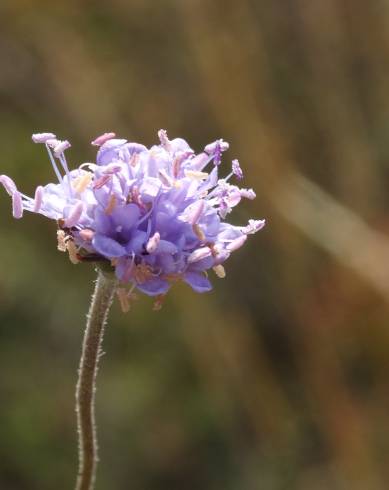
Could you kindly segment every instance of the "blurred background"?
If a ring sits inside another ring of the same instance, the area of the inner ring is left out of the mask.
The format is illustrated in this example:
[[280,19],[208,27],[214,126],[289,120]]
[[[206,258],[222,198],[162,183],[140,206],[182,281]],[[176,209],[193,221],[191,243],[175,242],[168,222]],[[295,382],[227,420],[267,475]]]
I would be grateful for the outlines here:
[[[31,143],[32,132],[51,131],[74,144],[67,154],[73,167],[95,158],[95,150],[88,142],[106,130],[149,146],[157,142],[157,129],[166,128],[170,137],[183,136],[197,152],[209,142],[222,137],[231,144],[224,158],[226,174],[232,158],[239,158],[245,173],[244,186],[256,189],[258,199],[240,205],[230,219],[243,225],[251,217],[266,218],[269,224],[228,261],[226,280],[214,279],[214,292],[198,296],[184,285],[173,287],[161,312],[153,312],[151,298],[141,298],[125,316],[116,303],[112,310],[98,382],[97,407],[101,459],[97,489],[127,490],[382,490],[389,486],[389,122],[389,2],[382,0],[212,0],[146,0],[76,1],[2,0],[0,4],[0,172],[11,176],[28,195],[39,184],[55,180],[43,148]],[[83,327],[95,272],[87,265],[74,266],[56,250],[55,224],[37,215],[26,215],[21,223],[11,218],[9,197],[2,191],[0,198],[0,488],[7,490],[44,490],[73,488],[77,466],[74,393]]]

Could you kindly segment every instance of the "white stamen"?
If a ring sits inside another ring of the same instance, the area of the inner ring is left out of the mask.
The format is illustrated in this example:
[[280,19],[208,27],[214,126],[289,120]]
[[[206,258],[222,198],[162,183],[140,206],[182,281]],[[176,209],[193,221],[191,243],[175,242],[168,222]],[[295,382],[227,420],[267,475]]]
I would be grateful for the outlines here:
[[11,197],[16,190],[17,190],[16,185],[12,179],[5,175],[0,175],[0,182],[3,186],[8,194],[9,194]]
[[74,264],[78,264],[80,261],[78,257],[77,250],[77,248],[73,240],[71,239],[66,242],[66,246],[69,256],[70,261]]
[[74,205],[65,221],[65,226],[69,228],[75,226],[78,222],[83,212],[84,206],[83,202],[79,201]]
[[242,232],[246,234],[253,234],[260,230],[265,226],[266,222],[266,220],[258,220],[250,219],[247,226],[241,228]]
[[206,237],[204,232],[202,228],[201,228],[199,224],[195,223],[193,226],[193,230],[198,239],[202,242],[205,241]]
[[57,177],[59,182],[62,183],[63,180],[55,161],[48,143],[47,141],[45,145],[49,156],[49,157],[55,173]]
[[213,154],[217,149],[219,147],[221,152],[228,150],[229,146],[229,144],[221,139],[219,139],[205,146],[204,151],[208,153],[209,154]]
[[170,141],[168,138],[167,131],[162,129],[158,131],[158,136],[160,140],[161,144],[161,145],[166,151],[170,151],[171,150],[171,146]]
[[211,255],[211,249],[208,247],[202,247],[198,249],[197,249],[191,253],[187,259],[188,263],[192,263],[197,262]]
[[13,217],[17,219],[20,219],[23,215],[23,204],[21,194],[17,191],[15,191],[12,195],[12,201]]
[[66,235],[64,230],[57,230],[57,249],[62,252],[66,252],[67,249],[66,244]]
[[241,190],[240,188],[240,193],[241,197],[246,198],[252,200],[256,198],[256,195],[253,189],[248,189],[242,188]]
[[244,244],[247,239],[247,235],[241,235],[241,236],[233,240],[229,243],[228,243],[226,247],[227,251],[232,252],[240,248]]
[[94,175],[90,172],[86,172],[86,173],[82,175],[74,180],[73,179],[72,185],[74,189],[77,193],[81,193],[85,191],[85,190],[89,185]]
[[146,251],[151,254],[151,253],[155,252],[159,244],[160,240],[160,235],[157,231],[148,241],[146,245]]
[[116,134],[113,132],[108,132],[110,133],[105,133],[101,135],[91,142],[91,145],[97,146],[101,146],[102,145],[106,142],[116,137]]
[[185,170],[184,172],[186,177],[189,178],[200,181],[203,180],[207,179],[209,176],[209,174],[205,172],[198,171],[192,170]]
[[55,157],[59,158],[62,153],[67,149],[71,147],[71,145],[69,141],[65,140],[66,141],[59,141],[57,145],[56,144],[53,149]]
[[41,209],[43,196],[43,188],[42,186],[38,186],[36,189],[34,199],[34,203],[33,212],[37,213]]
[[32,135],[32,141],[35,143],[46,143],[47,141],[48,140],[56,138],[56,135],[52,133],[37,133]]

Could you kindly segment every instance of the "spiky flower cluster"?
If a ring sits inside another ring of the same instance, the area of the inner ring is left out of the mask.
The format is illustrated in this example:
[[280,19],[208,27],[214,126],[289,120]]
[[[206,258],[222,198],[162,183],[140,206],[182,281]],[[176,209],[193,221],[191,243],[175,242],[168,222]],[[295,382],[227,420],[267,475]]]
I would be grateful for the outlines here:
[[[75,170],[69,170],[64,153],[70,146],[69,141],[59,141],[53,133],[34,134],[32,138],[34,142],[44,144],[59,182],[37,187],[34,199],[19,192],[14,182],[8,176],[0,175],[0,181],[12,199],[14,218],[21,218],[24,210],[41,214],[58,222],[58,249],[68,252],[72,261],[104,261],[111,265],[120,281],[151,296],[164,295],[175,280],[183,280],[198,292],[208,291],[212,288],[206,273],[211,267],[220,278],[225,276],[223,264],[230,254],[242,246],[249,235],[264,227],[264,220],[250,220],[246,226],[235,226],[223,221],[242,198],[254,199],[254,190],[241,188],[229,183],[231,177],[244,178],[238,160],[233,160],[231,173],[225,178],[218,177],[222,154],[229,146],[221,139],[206,146],[203,152],[195,154],[186,141],[179,138],[169,140],[166,131],[159,130],[160,144],[148,149],[143,145],[116,138],[114,133],[106,133],[91,143],[99,147],[96,164],[85,163]],[[213,166],[210,172],[204,171],[211,162]]]

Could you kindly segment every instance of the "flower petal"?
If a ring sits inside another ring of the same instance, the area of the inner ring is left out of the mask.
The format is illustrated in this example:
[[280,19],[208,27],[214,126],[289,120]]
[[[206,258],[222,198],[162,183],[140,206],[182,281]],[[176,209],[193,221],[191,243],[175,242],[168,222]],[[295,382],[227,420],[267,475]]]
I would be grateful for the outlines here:
[[212,285],[208,279],[204,274],[196,272],[186,272],[184,275],[184,281],[195,291],[201,293],[210,291],[212,289]]
[[120,257],[126,255],[126,249],[116,241],[104,235],[96,234],[92,240],[92,244],[98,253],[102,255],[107,258]]
[[169,281],[156,277],[137,285],[137,288],[141,291],[150,296],[154,296],[166,293],[170,287]]

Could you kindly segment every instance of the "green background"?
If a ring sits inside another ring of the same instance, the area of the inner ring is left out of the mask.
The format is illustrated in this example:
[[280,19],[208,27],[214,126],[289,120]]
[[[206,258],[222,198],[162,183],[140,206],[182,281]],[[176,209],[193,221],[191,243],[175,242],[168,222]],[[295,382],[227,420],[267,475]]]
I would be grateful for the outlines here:
[[[183,136],[197,151],[220,136],[231,143],[224,160],[227,174],[230,159],[238,157],[245,172],[244,186],[256,189],[258,199],[241,204],[231,217],[234,223],[246,223],[249,217],[266,218],[268,225],[228,261],[226,280],[213,279],[214,292],[198,296],[183,284],[173,287],[161,312],[153,312],[151,298],[141,298],[125,316],[116,303],[111,314],[98,381],[97,406],[101,459],[96,490],[384,490],[389,485],[389,221],[388,217],[389,151],[389,2],[382,0],[175,0],[45,1],[2,0],[0,4],[0,172],[11,176],[29,196],[36,186],[56,179],[42,147],[31,143],[32,132],[51,131],[74,145],[67,155],[73,168],[96,157],[89,141],[106,130],[149,146],[157,141],[157,129],[166,128],[170,137]],[[74,391],[82,334],[94,273],[88,265],[73,265],[56,250],[55,223],[27,213],[21,222],[11,218],[9,197],[2,191],[0,203],[0,488],[7,490],[72,489],[77,469]]]

